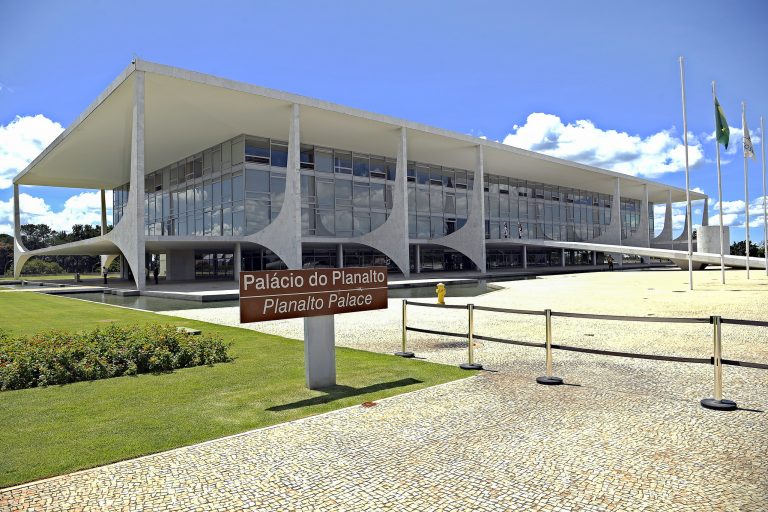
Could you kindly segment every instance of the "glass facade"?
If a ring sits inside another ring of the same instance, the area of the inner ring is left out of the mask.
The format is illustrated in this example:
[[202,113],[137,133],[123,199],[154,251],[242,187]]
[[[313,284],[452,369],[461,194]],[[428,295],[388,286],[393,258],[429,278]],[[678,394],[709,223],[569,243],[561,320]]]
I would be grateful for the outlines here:
[[[242,236],[258,232],[275,219],[283,204],[288,156],[288,142],[247,135],[240,135],[147,175],[145,179],[145,234],[151,236]],[[300,145],[301,209],[302,234],[306,237],[354,237],[370,232],[383,224],[392,211],[396,158],[310,145]],[[487,173],[484,180],[485,234],[486,239],[520,238],[571,241],[588,241],[602,234],[611,220],[612,195],[518,179]],[[408,229],[410,239],[429,240],[445,236],[465,226],[470,211],[474,179],[473,171],[410,161],[407,166]],[[621,226],[623,239],[631,236],[639,227],[642,201],[621,197]],[[113,224],[117,224],[122,217],[128,196],[128,183],[113,190]],[[518,259],[511,253],[498,255],[499,265]],[[653,214],[649,218],[649,232],[653,235]]]
[[408,192],[409,234],[410,238],[423,239],[437,238],[450,234],[464,226],[471,208],[471,192],[473,188],[474,177],[473,173],[465,170],[444,167],[409,161],[407,174]]
[[369,232],[384,224],[392,209],[392,197],[396,168],[396,159],[392,158],[308,145],[302,145],[300,151],[301,187],[301,212],[302,232],[303,236],[347,237],[358,236]]

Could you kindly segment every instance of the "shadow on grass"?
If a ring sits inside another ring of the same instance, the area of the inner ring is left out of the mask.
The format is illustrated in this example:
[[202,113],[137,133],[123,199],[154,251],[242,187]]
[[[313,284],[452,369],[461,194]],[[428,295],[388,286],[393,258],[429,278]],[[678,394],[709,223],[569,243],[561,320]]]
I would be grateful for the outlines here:
[[326,395],[298,401],[282,405],[274,406],[265,410],[275,412],[325,404],[338,400],[359,395],[422,383],[423,381],[411,378],[407,378],[399,380],[381,383],[359,388],[350,387],[350,386],[337,385],[322,389]]

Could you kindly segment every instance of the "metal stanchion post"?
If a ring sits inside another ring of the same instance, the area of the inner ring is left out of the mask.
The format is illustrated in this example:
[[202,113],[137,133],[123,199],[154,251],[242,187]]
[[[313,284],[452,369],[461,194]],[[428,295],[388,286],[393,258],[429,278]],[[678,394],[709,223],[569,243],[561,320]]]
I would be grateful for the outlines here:
[[552,375],[552,337],[551,314],[551,310],[546,308],[545,313],[546,337],[545,343],[546,359],[546,376],[538,377],[536,378],[537,383],[545,385],[558,385],[563,384],[563,379]]
[[734,401],[722,399],[722,359],[721,354],[722,350],[721,337],[721,316],[711,316],[710,321],[713,325],[713,331],[714,353],[713,361],[714,365],[714,398],[710,398],[702,399],[700,403],[704,407],[709,409],[730,411],[736,409],[737,405]]
[[416,355],[414,353],[406,350],[407,330],[407,300],[402,300],[402,347],[400,352],[396,352],[395,355],[406,358],[412,358]]
[[484,369],[482,365],[474,362],[473,346],[474,342],[474,329],[473,314],[474,308],[473,304],[467,304],[468,316],[468,362],[460,365],[460,368],[467,370],[479,370]]

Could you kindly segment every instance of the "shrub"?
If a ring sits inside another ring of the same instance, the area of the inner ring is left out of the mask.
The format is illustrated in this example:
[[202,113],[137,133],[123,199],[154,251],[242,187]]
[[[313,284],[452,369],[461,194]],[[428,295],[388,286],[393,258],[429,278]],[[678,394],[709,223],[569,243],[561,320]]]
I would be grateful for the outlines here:
[[90,331],[75,333],[60,331],[50,331],[37,334],[29,338],[16,338],[0,333],[0,390],[10,390],[154,372],[167,372],[176,369],[231,361],[228,351],[230,345],[216,337],[196,336],[176,331],[174,326],[153,324],[139,327],[122,327],[114,325]]
[[56,262],[51,262],[35,258],[31,258],[24,266],[22,270],[22,275],[51,275],[64,273],[64,269]]

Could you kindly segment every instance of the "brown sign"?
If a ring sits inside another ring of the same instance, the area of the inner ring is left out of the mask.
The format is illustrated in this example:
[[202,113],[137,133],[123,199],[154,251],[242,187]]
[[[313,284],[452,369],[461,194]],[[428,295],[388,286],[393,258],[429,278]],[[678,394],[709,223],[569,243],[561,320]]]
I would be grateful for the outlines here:
[[240,322],[244,323],[291,318],[328,315],[357,311],[380,309],[387,309],[387,267],[366,267],[360,268],[284,270],[240,273]]

